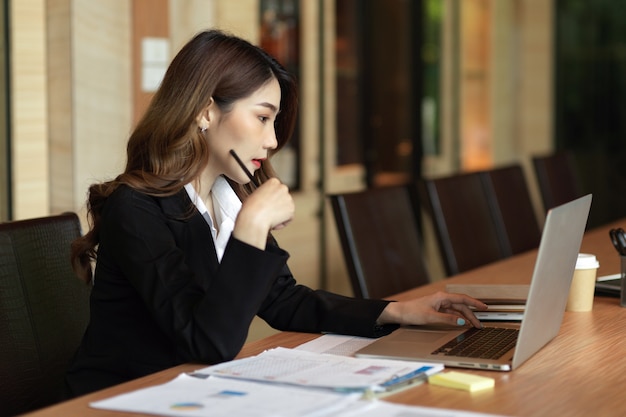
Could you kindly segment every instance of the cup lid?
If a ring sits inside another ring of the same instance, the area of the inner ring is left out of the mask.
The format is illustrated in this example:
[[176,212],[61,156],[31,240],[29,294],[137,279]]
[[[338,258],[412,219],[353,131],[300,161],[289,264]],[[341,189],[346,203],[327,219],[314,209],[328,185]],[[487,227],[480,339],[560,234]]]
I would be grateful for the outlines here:
[[595,255],[583,253],[579,253],[576,264],[576,269],[593,269],[599,267],[599,263],[597,260]]

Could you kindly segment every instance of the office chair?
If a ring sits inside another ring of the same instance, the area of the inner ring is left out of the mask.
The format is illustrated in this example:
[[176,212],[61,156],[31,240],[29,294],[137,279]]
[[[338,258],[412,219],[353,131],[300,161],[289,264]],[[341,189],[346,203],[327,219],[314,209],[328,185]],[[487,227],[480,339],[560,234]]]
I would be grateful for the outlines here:
[[70,359],[79,345],[88,321],[90,288],[75,276],[70,265],[70,242],[80,235],[80,225],[78,217],[73,212],[41,218],[9,222],[0,224],[0,386],[0,416],[12,416],[50,405],[63,399],[65,386],[64,377]]
[[572,153],[567,151],[561,151],[549,155],[537,156],[532,157],[532,162],[541,196],[545,211],[580,197],[584,194],[581,188],[581,184],[577,174],[574,157]]
[[516,254],[537,248],[541,238],[541,231],[532,202],[528,186],[521,165],[513,164],[484,171],[480,173],[487,197],[495,199],[494,216],[499,216],[504,228],[506,238],[512,254]]
[[372,188],[359,192],[329,195],[354,295],[361,298],[382,298],[428,283],[430,279],[426,267],[416,213],[415,200],[417,196],[412,187],[402,185]]
[[421,180],[418,184],[419,193],[432,220],[446,274],[450,276],[511,256],[511,249],[507,242],[505,229],[500,217],[493,214],[497,212],[495,200],[487,197],[481,173],[473,172]]
[[570,150],[559,151],[549,155],[535,156],[532,160],[543,203],[546,210],[589,193],[593,194],[593,202],[589,216],[587,227],[594,228],[622,218],[626,204],[625,176],[621,168],[625,162],[622,155],[615,154],[605,149],[587,149],[583,152],[577,153]]

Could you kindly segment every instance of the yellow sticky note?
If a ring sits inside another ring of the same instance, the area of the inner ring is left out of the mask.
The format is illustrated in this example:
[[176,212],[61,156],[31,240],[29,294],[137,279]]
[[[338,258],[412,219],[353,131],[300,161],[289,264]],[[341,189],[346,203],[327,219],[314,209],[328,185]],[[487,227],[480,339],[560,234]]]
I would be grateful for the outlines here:
[[473,392],[494,387],[495,381],[493,378],[485,377],[472,374],[454,371],[449,371],[451,372],[439,373],[429,377],[429,383],[435,385],[464,390]]

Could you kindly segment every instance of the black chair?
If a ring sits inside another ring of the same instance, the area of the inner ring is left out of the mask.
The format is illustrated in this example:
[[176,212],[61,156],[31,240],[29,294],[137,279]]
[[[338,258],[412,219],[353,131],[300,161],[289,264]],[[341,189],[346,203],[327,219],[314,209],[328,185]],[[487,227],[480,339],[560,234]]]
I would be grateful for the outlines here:
[[499,216],[504,228],[509,247],[512,254],[518,254],[538,247],[541,237],[541,231],[533,205],[523,168],[518,164],[513,164],[492,169],[481,172],[487,198],[495,198],[494,216]]
[[549,155],[535,156],[532,157],[532,162],[543,204],[545,211],[549,209],[568,202],[584,195],[580,181],[578,177],[574,155],[568,151],[561,151]]
[[329,195],[354,295],[363,298],[383,298],[430,282],[423,254],[423,248],[418,223],[416,200],[417,196],[413,187],[400,185],[387,187],[372,188],[359,192]]
[[483,175],[479,171],[423,180],[418,183],[420,195],[432,220],[446,274],[450,276],[511,256],[512,252],[506,237],[506,233],[502,219],[497,213],[496,201],[488,196],[485,190]]
[[70,262],[70,242],[81,234],[80,223],[75,213],[47,217],[0,224],[0,347],[0,416],[12,416],[50,405],[63,399],[65,387],[64,378],[68,362],[79,345],[88,321],[90,287],[80,281],[73,273]]
[[552,154],[532,157],[533,165],[545,210],[588,194],[593,194],[593,201],[588,220],[587,227],[594,228],[620,219],[626,211],[626,176],[622,168],[626,162],[623,155],[617,154],[603,148],[592,148],[578,151],[568,150],[559,151]]

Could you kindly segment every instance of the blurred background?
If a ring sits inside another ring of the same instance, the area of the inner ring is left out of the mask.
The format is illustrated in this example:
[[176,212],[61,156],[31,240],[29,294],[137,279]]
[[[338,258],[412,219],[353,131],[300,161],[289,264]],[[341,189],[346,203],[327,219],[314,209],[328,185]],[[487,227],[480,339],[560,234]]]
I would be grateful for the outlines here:
[[[283,181],[291,187],[297,204],[297,219],[276,237],[291,254],[290,265],[299,281],[310,286],[350,294],[350,288],[327,198],[327,194],[414,181],[422,178],[483,169],[520,162],[526,169],[538,213],[543,211],[530,166],[531,157],[561,151],[571,151],[585,187],[594,192],[594,207],[607,218],[623,217],[626,212],[626,14],[622,0],[12,0],[0,0],[0,221],[28,218],[74,210],[84,219],[86,191],[91,183],[112,178],[124,168],[126,139],[155,91],[171,58],[194,33],[207,28],[221,28],[262,46],[298,77],[301,93],[301,113],[292,143],[273,161]],[[438,275],[435,244],[432,248],[433,277]]]

